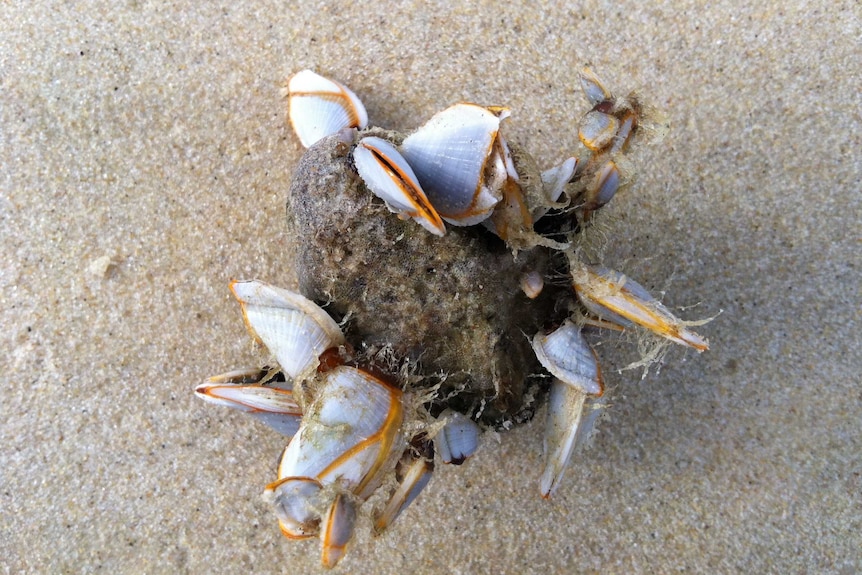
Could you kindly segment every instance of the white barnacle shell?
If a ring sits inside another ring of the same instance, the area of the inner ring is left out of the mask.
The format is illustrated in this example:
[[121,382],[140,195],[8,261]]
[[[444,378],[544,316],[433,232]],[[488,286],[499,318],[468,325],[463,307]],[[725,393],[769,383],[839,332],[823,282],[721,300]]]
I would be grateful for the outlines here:
[[438,214],[427,198],[412,168],[392,144],[378,137],[365,137],[360,140],[353,153],[356,168],[368,188],[376,195],[385,201],[388,208],[402,217],[410,217],[430,232],[441,237],[445,234],[445,227]]
[[346,552],[346,548],[352,537],[354,531],[356,519],[356,508],[354,503],[345,493],[338,493],[329,507],[323,519],[321,527],[321,560],[323,565],[328,568],[334,567]]
[[605,87],[601,81],[591,69],[584,67],[580,73],[580,81],[582,89],[588,101],[594,106],[604,101],[610,100],[612,96],[611,92]]
[[544,280],[542,276],[539,272],[532,270],[521,275],[519,282],[521,289],[529,299],[534,299],[539,296],[543,289],[544,285]]
[[282,534],[291,539],[303,539],[316,536],[319,532],[320,516],[317,510],[322,489],[321,484],[312,478],[300,477],[286,477],[266,487],[265,494],[271,498]]
[[299,428],[302,411],[293,396],[292,390],[288,387],[263,382],[270,374],[267,370],[247,369],[234,371],[209,378],[195,389],[196,396],[212,404],[228,407],[247,413],[288,437],[292,437]]
[[603,383],[595,352],[587,343],[582,336],[578,327],[570,320],[566,320],[561,326],[549,334],[537,333],[533,339],[533,348],[537,357],[542,365],[555,377],[566,384],[579,389],[586,394],[599,396],[603,393]]
[[572,386],[555,378],[552,384],[548,402],[548,411],[543,441],[545,461],[540,483],[542,498],[549,498],[559,485],[572,453],[577,446],[583,443],[590,435],[600,412],[601,406],[595,396],[588,395],[581,388]]
[[434,467],[433,458],[433,445],[430,441],[426,441],[428,448],[425,452],[420,447],[418,452],[414,451],[415,443],[410,446],[404,453],[396,468],[396,476],[398,480],[398,485],[391,495],[387,503],[374,522],[374,532],[381,533],[393,523],[397,518],[415,499],[431,479]]
[[[351,497],[364,502],[380,484],[386,471],[393,468],[406,443],[402,434],[403,408],[401,391],[357,368],[340,366],[326,373],[316,396],[303,418],[299,431],[295,434],[282,455],[278,472],[279,480],[266,489],[274,501],[281,530],[290,537],[303,537],[319,533],[323,549],[322,560],[325,566],[333,566],[341,556],[353,533],[355,514]],[[314,489],[314,484],[321,487],[334,486],[337,492],[322,520],[314,510],[321,505],[319,489]]]
[[236,298],[240,302],[246,324],[252,336],[265,345],[275,357],[284,372],[293,379],[306,376],[317,367],[320,355],[326,350],[344,343],[344,337],[337,323],[323,310],[312,301],[299,294],[258,281],[233,281],[230,287]]
[[565,185],[571,180],[578,166],[578,159],[575,157],[569,157],[561,164],[542,172],[541,177],[543,184],[543,188],[549,202],[558,202],[560,197],[565,189]]
[[460,465],[475,452],[478,447],[480,430],[477,424],[467,416],[463,414],[446,408],[440,415],[440,419],[448,419],[447,423],[434,438],[435,444],[439,451],[442,460],[448,464]]
[[609,160],[601,166],[593,179],[589,184],[587,190],[587,209],[597,209],[607,204],[614,196],[620,187],[621,175],[619,169],[614,161]]
[[362,370],[340,365],[327,373],[315,399],[304,416],[300,429],[290,442],[282,457],[279,467],[279,477],[310,477],[325,485],[336,483],[364,499],[379,485],[380,474],[396,450],[399,454],[403,450],[405,442],[400,432],[403,415],[401,392]]
[[575,157],[569,157],[560,165],[547,169],[541,173],[541,178],[543,186],[543,190],[547,205],[543,205],[533,208],[532,212],[533,222],[537,221],[543,217],[553,205],[559,203],[566,186],[572,179],[578,166],[578,159]]
[[579,127],[579,137],[581,141],[586,147],[592,151],[597,151],[603,149],[613,142],[620,128],[620,122],[615,116],[598,110],[592,110],[581,119]]
[[401,151],[413,169],[431,203],[444,220],[459,226],[473,225],[485,220],[502,197],[500,189],[508,177],[506,157],[501,156],[501,148],[497,143],[500,121],[508,115],[508,110],[500,108],[487,108],[474,104],[460,103],[440,112],[402,142]]
[[579,299],[588,310],[595,315],[624,327],[636,324],[674,342],[691,347],[699,351],[708,350],[708,342],[701,336],[686,327],[685,323],[674,315],[663,305],[648,293],[646,289],[620,272],[597,266],[581,266],[572,270],[573,285]]
[[366,128],[368,121],[367,113],[361,101],[350,89],[339,83],[321,76],[309,70],[304,70],[293,75],[288,82],[288,115],[292,126],[304,147],[308,148],[321,139],[345,128]]

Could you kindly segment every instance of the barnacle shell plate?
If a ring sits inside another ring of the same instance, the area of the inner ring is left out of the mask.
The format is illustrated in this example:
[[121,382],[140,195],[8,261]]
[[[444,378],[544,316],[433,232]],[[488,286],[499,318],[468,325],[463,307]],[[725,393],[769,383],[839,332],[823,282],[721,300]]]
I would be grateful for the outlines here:
[[612,115],[596,110],[588,112],[582,119],[579,128],[579,137],[582,143],[589,149],[593,151],[598,151],[605,147],[613,141],[620,127],[620,123],[618,119]]
[[377,485],[377,474],[394,452],[403,450],[405,442],[399,431],[404,416],[400,392],[357,368],[340,366],[327,373],[322,386],[304,418],[301,427],[284,452],[279,468],[279,478],[292,477],[307,477],[315,479],[324,485],[338,480],[341,486],[354,492],[362,498],[367,498]]
[[571,179],[574,174],[578,164],[578,159],[575,157],[569,157],[561,164],[542,172],[541,177],[547,197],[549,202],[558,202],[564,190],[566,185]]
[[448,409],[442,412],[439,417],[448,421],[435,438],[436,445],[444,462],[459,465],[469,457],[474,454],[478,446],[480,430],[476,423],[464,414]]
[[533,343],[533,348],[541,364],[557,378],[568,385],[581,389],[585,394],[598,395],[603,394],[603,385],[597,359],[594,352],[583,338],[578,327],[567,319],[560,327],[548,334],[539,333],[534,336]]
[[316,509],[319,503],[318,498],[322,489],[321,483],[313,479],[304,477],[287,477],[267,487],[266,492],[274,495],[273,501],[275,513],[281,530],[284,535],[292,539],[303,539],[315,536],[319,533],[320,516]]
[[601,408],[594,404],[596,400],[581,389],[567,384],[555,379],[551,387],[548,402],[548,412],[543,442],[545,457],[545,465],[540,481],[541,494],[545,498],[550,497],[559,485],[574,449],[588,438],[593,429]]
[[[402,142],[401,151],[413,169],[431,203],[444,219],[454,225],[464,226],[476,224],[487,218],[502,196],[497,188],[501,186],[507,176],[505,160],[492,154],[498,136],[500,121],[508,112],[501,109],[492,110],[475,104],[463,103],[449,107],[436,115]],[[486,185],[486,168],[493,172],[490,179],[497,184]],[[488,167],[489,160],[499,164]]]
[[593,71],[589,68],[584,68],[580,74],[580,80],[582,89],[590,104],[596,105],[603,101],[611,100],[612,96],[611,92],[606,88]]
[[368,122],[367,112],[358,97],[346,86],[323,77],[309,70],[304,70],[292,76],[288,82],[288,114],[291,124],[304,147],[308,148],[324,137],[350,127],[362,129],[366,127]]
[[208,402],[248,413],[285,436],[292,437],[299,428],[302,411],[293,396],[292,390],[274,386],[255,383],[236,383],[236,379],[248,375],[260,374],[261,370],[243,370],[231,372],[210,378],[195,389],[195,395]]
[[295,379],[306,374],[317,366],[319,355],[328,348],[343,344],[344,338],[338,325],[329,315],[313,302],[298,294],[257,281],[235,282],[230,287],[242,307],[244,319],[251,334],[271,351],[286,374]]
[[620,187],[621,175],[619,169],[614,161],[607,161],[601,168],[596,175],[593,182],[589,185],[590,193],[589,209],[596,209],[605,205],[612,199]]
[[646,289],[623,274],[600,266],[581,266],[578,270],[573,269],[574,288],[580,300],[591,313],[622,326],[636,324],[672,341],[702,351],[708,349],[708,342],[701,336],[689,329],[662,304],[649,294]]
[[[374,526],[375,531],[380,533],[393,523],[404,510],[408,507],[424,488],[431,479],[433,470],[433,462],[421,457],[410,461],[405,470],[402,470],[403,475],[398,486],[380,515],[375,521]],[[433,459],[433,450],[431,455]]]
[[339,493],[328,509],[323,521],[321,539],[321,556],[322,564],[328,568],[334,567],[345,553],[347,545],[352,537],[354,530],[356,518],[356,509],[354,503],[344,493]]
[[441,237],[445,232],[445,227],[438,214],[427,198],[411,167],[393,145],[379,137],[366,137],[360,140],[353,153],[356,168],[368,188],[376,195],[385,201],[388,208],[401,216],[410,217],[430,232]]

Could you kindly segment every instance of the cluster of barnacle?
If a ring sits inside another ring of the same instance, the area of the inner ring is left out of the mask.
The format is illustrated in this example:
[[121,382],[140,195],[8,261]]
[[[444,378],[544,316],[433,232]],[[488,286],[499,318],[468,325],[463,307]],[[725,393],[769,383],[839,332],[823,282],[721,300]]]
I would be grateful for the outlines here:
[[[548,498],[557,487],[574,448],[591,433],[605,391],[596,355],[581,333],[583,327],[637,329],[703,351],[708,343],[638,285],[623,274],[580,261],[578,245],[594,214],[627,183],[624,153],[643,125],[644,111],[637,97],[615,98],[588,69],[581,73],[582,89],[593,108],[579,122],[579,137],[587,151],[542,172],[527,152],[503,138],[499,125],[510,114],[507,108],[461,103],[442,111],[410,135],[369,127],[362,102],[347,87],[306,70],[295,75],[288,82],[289,119],[306,151],[296,170],[288,202],[288,218],[298,246],[296,264],[302,295],[257,281],[234,281],[231,286],[251,335],[272,353],[278,367],[240,370],[213,377],[195,389],[201,399],[248,412],[291,438],[281,458],[277,480],[265,488],[284,534],[290,538],[321,537],[323,565],[335,566],[353,535],[359,507],[378,491],[388,491],[388,499],[370,513],[375,531],[381,532],[410,504],[431,478],[435,448],[445,463],[461,463],[477,449],[482,425],[503,428],[532,417],[537,397],[549,396],[540,493]],[[565,285],[545,280],[565,274]],[[381,215],[381,207],[397,214],[397,219]],[[325,311],[314,302],[329,302]]]

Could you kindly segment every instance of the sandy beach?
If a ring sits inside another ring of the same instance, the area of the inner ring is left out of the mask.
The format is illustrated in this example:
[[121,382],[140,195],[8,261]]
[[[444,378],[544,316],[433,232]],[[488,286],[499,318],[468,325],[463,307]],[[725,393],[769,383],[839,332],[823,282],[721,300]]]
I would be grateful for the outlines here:
[[858,2],[590,2],[537,10],[524,3],[430,4],[235,2],[177,3],[85,1],[0,4],[0,351],[6,389],[0,404],[0,571],[8,573],[319,573],[319,542],[286,540],[260,492],[273,478],[284,439],[244,415],[206,405],[192,394],[204,377],[266,360],[266,351],[252,345],[227,286],[231,278],[256,278],[287,287],[295,286],[284,207],[293,168],[304,151],[285,122],[284,82],[292,73],[309,67],[345,83],[361,96],[373,123],[407,132],[455,101],[509,105],[506,136],[528,148],[544,168],[562,161],[578,143],[576,121],[588,108],[578,86],[578,70],[589,65],[619,94],[634,89],[668,116],[672,129],[662,141],[643,144],[631,156],[638,180],[607,207],[605,265],[626,271],[686,319],[718,317],[699,329],[712,345],[703,355],[677,348],[648,373],[619,370],[637,357],[637,347],[608,334],[599,349],[612,399],[590,448],[579,453],[554,499],[539,497],[544,408],[532,422],[504,434],[486,433],[478,454],[461,467],[439,466],[429,487],[384,536],[374,539],[365,516],[338,573],[815,573],[848,575],[862,571],[862,300],[859,287],[862,240],[862,11]]

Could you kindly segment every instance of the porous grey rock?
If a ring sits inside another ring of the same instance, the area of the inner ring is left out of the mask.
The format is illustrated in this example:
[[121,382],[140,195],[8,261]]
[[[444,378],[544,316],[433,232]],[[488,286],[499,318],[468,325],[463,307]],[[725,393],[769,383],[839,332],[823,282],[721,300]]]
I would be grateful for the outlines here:
[[[322,304],[337,318],[348,318],[347,339],[357,350],[390,347],[397,357],[414,362],[423,378],[417,385],[442,385],[432,412],[446,406],[472,414],[479,413],[484,422],[497,427],[530,419],[540,379],[530,376],[542,372],[529,344],[529,337],[553,319],[561,290],[548,286],[534,301],[527,298],[518,285],[521,274],[534,269],[545,276],[552,256],[543,247],[524,250],[514,256],[505,243],[481,226],[465,227],[448,226],[445,237],[434,236],[413,221],[396,218],[365,186],[352,164],[351,150],[357,135],[344,132],[325,138],[307,150],[296,168],[287,204],[288,221],[297,246],[295,266],[302,294]],[[397,144],[402,136],[380,129],[362,133],[384,137]]]

